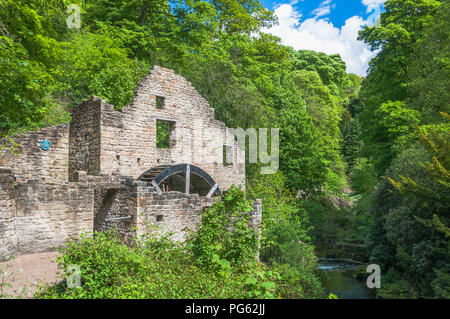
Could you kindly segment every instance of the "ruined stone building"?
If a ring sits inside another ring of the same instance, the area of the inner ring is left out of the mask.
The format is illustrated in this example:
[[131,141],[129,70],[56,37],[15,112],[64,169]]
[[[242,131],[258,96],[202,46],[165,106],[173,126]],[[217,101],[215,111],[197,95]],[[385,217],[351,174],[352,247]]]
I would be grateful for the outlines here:
[[[243,185],[245,178],[245,155],[226,126],[214,118],[214,110],[187,80],[168,69],[155,66],[150,73],[139,83],[130,106],[117,110],[96,96],[82,103],[72,110],[72,122],[46,128],[11,137],[17,147],[12,147],[10,139],[1,141],[2,145],[10,145],[8,149],[0,151],[0,258],[12,255],[52,250],[65,243],[69,239],[94,230],[116,229],[124,239],[145,233],[148,224],[161,226],[162,231],[171,231],[175,240],[184,240],[187,228],[195,229],[201,219],[201,213],[205,207],[210,206],[217,196],[232,185]],[[260,202],[256,202],[250,221],[255,227],[259,227],[261,216]],[[165,147],[158,147],[157,139],[167,142]],[[161,127],[169,128],[158,138]]]

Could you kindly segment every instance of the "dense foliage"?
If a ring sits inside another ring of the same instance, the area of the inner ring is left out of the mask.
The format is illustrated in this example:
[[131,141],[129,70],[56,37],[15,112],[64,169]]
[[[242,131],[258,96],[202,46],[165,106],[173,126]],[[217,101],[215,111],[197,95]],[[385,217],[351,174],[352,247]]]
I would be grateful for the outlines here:
[[[348,89],[352,83],[339,56],[330,56],[310,51],[297,52],[279,44],[279,39],[259,32],[260,27],[271,25],[275,20],[271,12],[262,7],[258,1],[162,1],[133,0],[120,2],[101,0],[81,3],[81,29],[66,28],[66,0],[24,1],[1,0],[0,7],[2,49],[0,89],[1,93],[1,113],[0,130],[5,134],[24,129],[32,129],[68,121],[70,108],[93,95],[101,96],[119,108],[129,103],[137,83],[153,64],[164,65],[187,77],[216,110],[217,117],[231,127],[281,127],[283,143],[281,149],[282,169],[288,176],[289,186],[313,192],[326,187],[336,190],[345,183],[345,166],[339,151],[341,137],[339,122]],[[248,173],[258,172],[256,168],[249,164]],[[303,154],[304,162],[296,160]],[[300,137],[303,142],[301,146],[297,144]]]
[[[72,278],[72,265],[77,265],[80,270],[80,287],[70,287],[65,279],[53,286],[42,286],[36,297],[43,298],[266,298],[285,297],[290,298],[323,297],[320,285],[316,285],[315,290],[308,289],[308,277],[295,275],[306,272],[300,269],[296,272],[283,266],[269,266],[257,261],[259,239],[257,232],[249,226],[247,211],[252,209],[252,202],[245,198],[245,193],[233,186],[221,201],[217,202],[204,213],[200,230],[190,236],[185,245],[170,240],[167,236],[159,237],[148,235],[136,239],[131,248],[121,242],[114,232],[94,234],[94,237],[83,236],[78,240],[67,243],[65,247],[61,248],[58,263],[63,272],[63,278]],[[303,255],[300,249],[296,254]]]
[[[390,0],[385,3],[386,12],[381,15],[381,27],[366,27],[359,36],[375,49],[382,49],[371,63],[368,76],[363,81],[360,94],[363,106],[356,116],[363,129],[361,159],[366,171],[355,171],[353,183],[362,190],[364,207],[373,219],[368,232],[367,245],[371,261],[380,264],[386,275],[386,283],[379,295],[386,297],[449,297],[450,251],[448,241],[450,196],[449,181],[449,105],[450,80],[449,39],[450,31],[448,27],[450,5],[448,1],[422,0],[406,1]],[[379,180],[376,186],[373,182],[374,178]],[[365,180],[370,181],[368,186],[363,184]]]
[[[377,52],[364,79],[345,72],[345,64],[339,56],[295,49],[281,45],[278,38],[260,31],[276,22],[276,18],[256,0],[197,1],[193,0],[88,0],[0,0],[0,136],[70,121],[70,108],[93,95],[100,96],[120,109],[130,103],[136,85],[154,64],[170,68],[188,79],[215,109],[216,117],[229,127],[256,128],[280,128],[280,173],[266,176],[260,174],[260,164],[246,164],[246,194],[234,189],[221,201],[205,213],[201,230],[192,236],[189,246],[181,246],[164,239],[151,239],[130,250],[105,234],[71,243],[64,249],[61,266],[77,263],[93,271],[83,273],[84,282],[89,283],[83,290],[68,290],[58,285],[45,292],[45,296],[84,297],[251,297],[276,296],[305,298],[323,296],[316,273],[314,245],[320,242],[350,249],[341,253],[344,257],[353,256],[382,266],[383,286],[378,295],[386,297],[449,297],[449,279],[448,215],[449,183],[448,117],[450,113],[449,17],[450,3],[446,0],[388,0],[378,26],[365,27],[358,37]],[[263,223],[260,243],[246,223],[245,214],[256,197],[263,199]],[[68,3],[81,5],[81,29],[71,29],[66,26]],[[168,125],[161,122],[157,142],[160,147],[169,147]],[[259,243],[263,264],[255,263],[252,256]],[[148,274],[149,270],[161,273],[161,281]],[[194,278],[188,287],[182,286],[188,278]]]

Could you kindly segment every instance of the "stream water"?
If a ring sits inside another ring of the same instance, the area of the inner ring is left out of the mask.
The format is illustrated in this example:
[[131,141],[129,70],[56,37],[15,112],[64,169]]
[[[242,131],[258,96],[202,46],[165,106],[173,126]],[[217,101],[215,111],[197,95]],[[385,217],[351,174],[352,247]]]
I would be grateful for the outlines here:
[[[318,268],[320,271],[322,284],[325,289],[327,294],[332,293],[338,296],[339,299],[371,299],[375,298],[375,290],[367,287],[365,281],[359,281],[356,277],[358,274],[365,271],[366,265],[362,265],[350,263],[349,262],[337,261],[331,258],[319,258]],[[367,277],[371,274],[367,273]]]
[[[367,287],[365,278],[367,278],[370,274],[365,272],[368,265],[364,265],[337,260],[333,258],[329,258],[328,245],[320,241],[316,246],[316,251],[319,258],[318,267],[320,274],[322,285],[324,287],[327,294],[332,293],[336,295],[340,299],[371,299],[376,298],[376,294],[375,289],[370,289]],[[361,281],[357,279],[357,274],[363,274]]]

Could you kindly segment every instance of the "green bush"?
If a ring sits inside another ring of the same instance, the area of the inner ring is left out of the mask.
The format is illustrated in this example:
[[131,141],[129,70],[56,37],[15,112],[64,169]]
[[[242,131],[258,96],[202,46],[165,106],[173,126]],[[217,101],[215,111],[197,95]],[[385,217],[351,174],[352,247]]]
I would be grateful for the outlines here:
[[316,273],[317,265],[317,259],[314,253],[314,248],[311,244],[311,239],[308,234],[310,230],[307,211],[301,208],[293,192],[286,188],[285,179],[281,173],[268,176],[261,176],[248,182],[248,193],[253,199],[261,198],[263,212],[262,227],[261,260],[275,269],[280,276],[277,281],[277,295],[287,298],[314,298],[323,297],[323,292]]
[[271,244],[270,240],[266,236],[269,230],[276,226],[280,221],[287,220],[293,216],[301,216],[301,224],[298,229],[307,232],[307,216],[299,208],[296,202],[294,192],[288,189],[285,184],[286,180],[281,171],[275,174],[269,175],[261,175],[248,181],[247,184],[247,194],[253,199],[262,199],[262,208],[263,212],[262,225],[262,231],[261,246],[265,247]]
[[253,209],[253,202],[245,197],[245,193],[233,185],[225,195],[222,201],[216,202],[213,206],[206,210],[202,217],[202,223],[201,227],[188,241],[190,242],[189,246],[192,250],[196,258],[196,263],[207,270],[218,269],[225,267],[232,267],[236,269],[244,269],[249,267],[256,262],[259,243],[258,235],[257,231],[249,226],[249,214]]
[[80,268],[81,288],[69,288],[65,280],[54,286],[42,287],[35,297],[42,298],[216,298],[275,298],[277,273],[257,261],[258,235],[248,224],[246,212],[252,209],[251,201],[245,199],[243,192],[233,186],[221,202],[217,202],[205,211],[199,231],[191,235],[186,245],[172,241],[165,237],[158,238],[149,235],[136,239],[132,248],[123,244],[114,232],[102,233],[95,233],[93,237],[83,236],[76,241],[70,241],[61,249],[58,263],[66,278],[71,275],[71,264]]
[[78,266],[80,270],[81,287],[77,288],[69,288],[65,279],[53,286],[42,286],[35,298],[137,298],[141,299],[166,298],[304,298],[323,297],[319,282],[314,272],[316,265],[316,259],[313,254],[313,247],[302,241],[307,239],[299,227],[298,220],[291,223],[281,223],[268,234],[288,261],[279,264],[270,259],[267,265],[257,260],[259,242],[258,233],[248,224],[248,212],[252,210],[252,200],[247,199],[244,192],[233,186],[225,195],[222,201],[217,202],[204,212],[199,230],[189,235],[186,244],[171,241],[167,236],[157,237],[150,234],[136,239],[131,247],[124,245],[114,232],[96,233],[92,236],[83,235],[75,241],[71,241],[61,248],[58,263],[64,278],[70,278],[72,265]]
[[291,220],[286,220],[282,221],[268,231],[267,237],[274,244],[261,250],[261,259],[273,267],[280,275],[277,284],[277,294],[286,298],[319,298],[324,297],[322,287],[317,275],[317,258],[314,253],[314,247],[309,243],[310,239],[302,230],[299,218],[292,217]]
[[77,299],[116,298],[160,299],[193,298],[266,298],[274,297],[274,283],[266,279],[277,274],[268,272],[262,264],[257,265],[248,273],[238,272],[231,268],[224,269],[220,272],[212,272],[197,266],[192,253],[181,244],[173,242],[165,238],[148,238],[131,248],[121,243],[119,238],[112,233],[95,233],[93,237],[83,236],[77,241],[71,241],[61,249],[58,264],[62,270],[65,278],[71,275],[70,266],[75,265],[80,268],[81,287],[69,288],[65,280],[53,286],[44,286],[36,293],[35,298],[73,298]]

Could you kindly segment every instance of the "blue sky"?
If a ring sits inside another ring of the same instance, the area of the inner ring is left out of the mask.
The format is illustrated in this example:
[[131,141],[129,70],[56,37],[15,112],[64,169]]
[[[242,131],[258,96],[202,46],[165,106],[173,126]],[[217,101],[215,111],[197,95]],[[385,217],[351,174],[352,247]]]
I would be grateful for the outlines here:
[[365,25],[373,23],[377,12],[383,11],[382,5],[386,0],[264,0],[260,0],[266,8],[273,10],[279,19],[279,25],[263,31],[279,36],[283,44],[289,45],[298,50],[306,49],[324,52],[328,54],[339,53],[347,65],[347,71],[365,76],[369,60],[377,53],[370,51],[366,45],[357,39],[358,32]]

